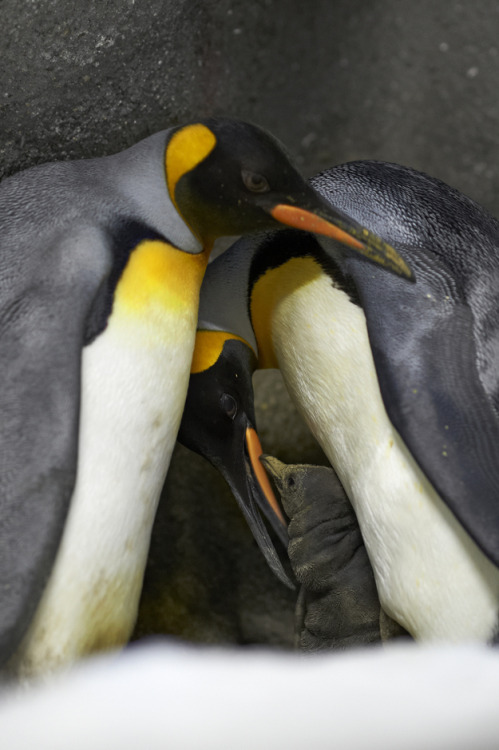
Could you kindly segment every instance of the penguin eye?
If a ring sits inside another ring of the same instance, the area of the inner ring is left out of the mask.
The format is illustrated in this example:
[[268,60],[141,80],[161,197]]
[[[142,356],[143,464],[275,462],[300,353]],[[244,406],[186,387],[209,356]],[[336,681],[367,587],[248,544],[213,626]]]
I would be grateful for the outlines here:
[[233,420],[237,413],[237,404],[234,398],[230,394],[222,393],[220,400],[221,408],[229,418]]
[[268,192],[270,189],[267,179],[263,175],[246,170],[243,170],[241,174],[242,174],[243,183],[248,190],[254,193],[261,193]]
[[288,489],[294,489],[296,483],[294,478],[293,475],[290,475],[287,479],[287,485]]

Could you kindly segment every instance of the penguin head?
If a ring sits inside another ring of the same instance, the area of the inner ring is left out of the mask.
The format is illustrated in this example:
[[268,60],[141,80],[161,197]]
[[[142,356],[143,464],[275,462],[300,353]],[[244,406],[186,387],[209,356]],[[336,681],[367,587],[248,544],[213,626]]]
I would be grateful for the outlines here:
[[[331,517],[341,517],[346,518],[348,513],[355,519],[355,515],[339,479],[333,469],[328,466],[301,464],[286,464],[273,456],[262,455],[261,461],[272,480],[283,501],[285,509],[291,518],[303,505],[307,498],[314,498],[314,506],[322,505],[321,511],[331,506]],[[315,517],[312,508],[309,515],[312,521]],[[316,521],[320,522],[321,517],[318,513]]]
[[259,459],[262,451],[255,425],[252,375],[256,366],[256,357],[248,343],[237,336],[219,331],[201,331],[197,333],[188,392],[178,438],[180,443],[203,456],[222,474],[229,485],[266,560],[277,577],[289,587],[294,587],[283,567],[260,513],[263,513],[285,546],[288,540],[285,520],[266,473]]
[[165,159],[167,184],[170,196],[180,214],[205,247],[211,247],[216,238],[288,226],[330,237],[400,275],[412,278],[411,271],[396,251],[379,238],[345,215],[337,211],[307,184],[293,165],[279,142],[267,132],[251,124],[240,121],[213,118],[186,125],[173,131],[167,143]]

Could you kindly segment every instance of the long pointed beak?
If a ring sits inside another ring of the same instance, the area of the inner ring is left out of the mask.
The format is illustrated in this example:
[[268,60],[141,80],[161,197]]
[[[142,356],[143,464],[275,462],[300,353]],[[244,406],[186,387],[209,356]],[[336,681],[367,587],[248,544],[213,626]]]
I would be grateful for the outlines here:
[[246,429],[246,445],[251,466],[255,478],[261,490],[257,499],[258,505],[269,521],[274,529],[286,546],[288,541],[287,529],[287,525],[278,502],[275,496],[265,469],[260,459],[263,454],[263,452],[259,438],[256,432],[251,426]]
[[278,204],[269,210],[274,219],[288,226],[322,235],[333,239],[361,254],[369,260],[382,266],[400,276],[405,277],[410,280],[414,280],[414,275],[401,256],[389,245],[379,237],[347,217],[327,208],[321,209],[322,216],[316,213],[293,205],[283,204]]
[[288,543],[287,526],[278,502],[274,494],[268,477],[260,461],[262,450],[257,434],[253,427],[248,424],[245,429],[242,461],[244,465],[243,469],[224,463],[217,465],[228,483],[257,543],[269,566],[278,579],[288,587],[294,589],[294,584],[285,570],[263,520],[261,513],[265,515],[286,549]]

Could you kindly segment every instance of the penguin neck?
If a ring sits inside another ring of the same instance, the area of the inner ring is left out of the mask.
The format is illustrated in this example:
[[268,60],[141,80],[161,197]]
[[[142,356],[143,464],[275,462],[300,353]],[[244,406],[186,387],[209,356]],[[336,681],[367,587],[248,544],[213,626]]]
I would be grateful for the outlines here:
[[[146,321],[148,326],[161,336],[161,318],[165,316],[170,317],[172,313],[188,317],[192,324],[196,321],[199,301],[199,292],[209,256],[209,250],[193,255],[177,250],[168,243],[158,240],[145,240],[132,252],[115,291],[114,298],[113,314],[120,318],[127,319],[132,325]],[[172,331],[167,326],[163,332],[169,341]]]
[[[283,264],[276,267],[269,268],[253,283],[250,300],[250,311],[253,328],[258,346],[258,364],[260,368],[279,368],[279,361],[274,347],[273,332],[273,322],[282,320],[279,314],[281,306],[286,307],[286,302],[293,298],[324,274],[322,269],[312,256],[288,258]],[[280,326],[277,324],[276,333],[280,332]]]
[[[107,183],[112,182],[109,193],[125,199],[128,216],[135,206],[137,217],[175,246],[189,253],[199,253],[203,248],[198,239],[178,211],[169,195],[165,167],[165,151],[171,130],[165,130],[146,138],[125,151],[102,159],[89,160],[86,164],[91,178],[93,173],[98,173],[99,179]],[[112,161],[116,161],[116,168],[112,167]]]
[[221,331],[232,334],[244,340],[253,351],[257,352],[257,344],[249,314],[248,305],[249,283],[250,271],[254,249],[254,238],[243,238],[208,264],[205,275],[200,297],[198,329]]
[[253,328],[258,345],[259,368],[279,368],[279,363],[274,346],[272,323],[277,310],[288,300],[296,299],[303,295],[322,277],[328,284],[346,292],[346,298],[358,303],[358,293],[351,280],[345,276],[335,257],[335,244],[326,252],[313,234],[292,230],[282,230],[263,237],[253,255],[249,273],[248,284],[250,300],[248,305]]

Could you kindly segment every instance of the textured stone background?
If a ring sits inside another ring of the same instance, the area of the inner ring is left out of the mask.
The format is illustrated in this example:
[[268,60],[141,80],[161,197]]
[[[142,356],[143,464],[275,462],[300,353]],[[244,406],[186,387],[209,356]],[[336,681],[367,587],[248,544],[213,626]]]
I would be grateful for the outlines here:
[[[226,114],[259,122],[283,140],[306,175],[335,163],[364,157],[395,161],[422,169],[459,188],[499,215],[499,4],[494,0],[463,1],[405,0],[113,0],[75,4],[67,0],[1,0],[0,170],[4,175],[46,160],[98,156],[121,150],[158,129],[202,115]],[[162,629],[202,640],[266,641],[289,644],[292,636],[293,596],[271,578],[221,480],[204,463],[184,450],[177,450],[155,529],[139,633]],[[289,404],[277,373],[262,373],[257,378],[258,412],[262,441],[267,450],[288,461],[322,461],[322,455]]]

